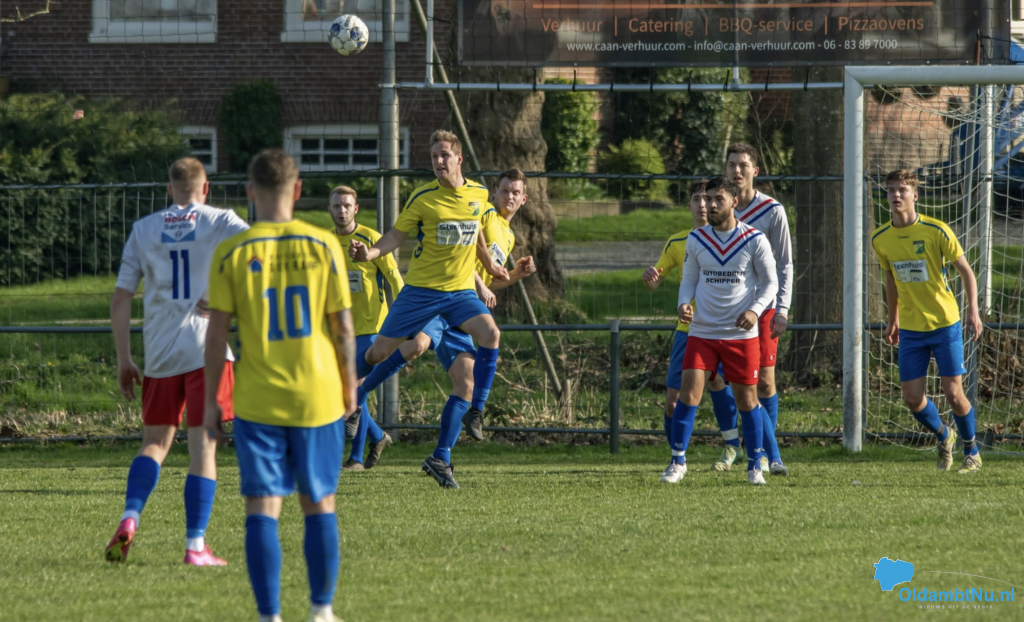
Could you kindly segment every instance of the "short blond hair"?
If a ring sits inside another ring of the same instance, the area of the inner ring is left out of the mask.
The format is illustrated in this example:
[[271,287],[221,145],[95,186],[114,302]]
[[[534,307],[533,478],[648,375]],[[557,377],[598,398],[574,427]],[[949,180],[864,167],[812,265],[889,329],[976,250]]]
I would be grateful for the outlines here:
[[887,173],[885,180],[885,184],[887,188],[890,182],[902,182],[914,189],[915,193],[918,190],[919,182],[915,172],[907,169],[898,169]]
[[171,183],[177,190],[191,192],[198,191],[206,180],[206,173],[204,165],[197,158],[191,157],[184,157],[174,162],[169,169],[169,178]]
[[248,169],[248,175],[249,179],[257,189],[275,192],[280,192],[298,179],[299,171],[294,159],[282,149],[265,149],[256,155],[251,162]]
[[336,194],[343,195],[351,195],[356,203],[358,203],[358,196],[357,192],[354,188],[347,186],[343,185],[339,185],[332,189],[328,196],[330,197]]
[[430,146],[431,148],[436,144],[440,142],[448,142],[451,146],[451,150],[457,155],[462,155],[462,143],[456,134],[447,130],[435,130],[430,137]]

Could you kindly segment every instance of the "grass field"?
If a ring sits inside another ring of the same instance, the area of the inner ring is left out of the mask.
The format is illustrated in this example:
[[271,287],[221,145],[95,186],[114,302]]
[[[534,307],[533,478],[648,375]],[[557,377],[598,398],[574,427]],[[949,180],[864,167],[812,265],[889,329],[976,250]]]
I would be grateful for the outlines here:
[[[1020,601],[983,603],[986,609],[922,610],[919,603],[899,601],[899,588],[946,590],[981,588],[998,598],[1010,585],[967,575],[978,575],[1024,587],[1024,560],[1018,546],[1024,501],[1021,461],[987,456],[984,471],[968,476],[934,471],[934,453],[885,447],[850,456],[837,447],[802,447],[788,452],[793,476],[750,488],[742,471],[718,475],[705,469],[718,450],[697,446],[690,455],[691,473],[676,487],[657,482],[667,460],[665,446],[626,446],[613,457],[605,445],[516,448],[488,443],[454,449],[460,491],[441,490],[418,469],[430,446],[399,444],[388,450],[380,467],[362,474],[343,474],[339,492],[342,563],[335,608],[346,621],[538,621],[758,620],[762,622],[812,620],[1020,620],[1024,614]],[[0,567],[1,618],[6,621],[255,620],[255,608],[245,569],[243,510],[233,452],[221,451],[221,486],[208,534],[210,546],[231,563],[225,568],[194,568],[182,566],[184,520],[181,497],[187,461],[181,446],[171,454],[144,515],[128,564],[110,566],[101,557],[122,510],[125,475],[135,446],[64,446],[0,447],[0,533],[4,562]],[[281,522],[284,620],[306,620],[308,595],[302,548],[302,519],[295,500],[288,500]],[[883,557],[911,562],[916,570],[912,582],[882,593],[871,566]]]

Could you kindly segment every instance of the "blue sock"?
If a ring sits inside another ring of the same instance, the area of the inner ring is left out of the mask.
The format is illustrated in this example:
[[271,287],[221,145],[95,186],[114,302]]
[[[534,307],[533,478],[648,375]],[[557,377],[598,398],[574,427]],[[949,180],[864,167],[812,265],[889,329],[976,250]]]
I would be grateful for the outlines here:
[[389,358],[372,368],[371,372],[365,376],[364,380],[359,389],[360,394],[365,402],[365,397],[383,383],[387,379],[404,366],[406,362],[400,350],[396,350]]
[[694,426],[698,405],[687,405],[678,400],[675,406],[671,423],[670,446],[672,454],[672,461],[679,464],[686,464],[685,455]]
[[780,452],[775,434],[775,426],[770,418],[766,408],[762,405],[758,409],[761,416],[762,424],[763,446],[770,463],[782,463]]
[[671,444],[672,433],[671,429],[672,423],[672,417],[665,415],[663,417],[663,421],[665,436],[668,443]]
[[913,413],[914,418],[924,426],[928,430],[937,436],[940,441],[944,441],[948,435],[948,431],[944,427],[938,412],[937,408],[931,400],[927,398],[925,408],[921,411],[917,413]]
[[720,430],[727,445],[731,445],[738,448],[740,444],[737,428],[738,414],[732,389],[728,385],[720,391],[710,391],[715,416]]
[[366,424],[360,423],[361,428],[364,424],[366,427],[366,438],[372,443],[377,443],[381,441],[384,435],[383,431],[375,421],[369,414],[368,410],[363,412],[363,414],[366,418]]
[[216,480],[206,478],[195,475],[189,474],[186,479],[184,490],[184,496],[186,520],[186,537],[191,538],[204,537],[212,510],[217,486]]
[[739,411],[740,417],[742,421],[743,437],[746,448],[748,460],[747,470],[759,468],[759,464],[760,455],[763,450],[761,446],[761,442],[763,438],[763,433],[761,408],[750,411]]
[[340,558],[339,535],[336,513],[309,515],[305,517],[305,527],[304,550],[307,566],[310,589],[310,599],[313,605],[323,606],[331,604],[336,587]]
[[249,577],[260,614],[268,616],[280,614],[280,580],[282,555],[278,532],[278,521],[266,515],[253,514],[246,518],[245,548]]
[[364,398],[359,404],[360,410],[360,416],[357,427],[357,431],[351,441],[349,459],[359,463],[363,463],[363,457],[368,427],[367,421],[370,417]]
[[965,415],[961,417],[954,414],[954,420],[964,444],[964,456],[976,454],[980,451],[975,443],[976,427],[975,412],[973,408]]
[[367,377],[373,370],[375,366],[369,363],[366,359],[366,355],[365,355],[356,361],[356,365],[357,377],[361,379]]
[[475,355],[474,369],[473,373],[474,379],[474,387],[472,397],[472,407],[483,411],[487,399],[494,379],[499,352],[497,348],[487,348],[479,346]]
[[758,398],[763,408],[767,411],[767,415],[771,422],[773,431],[777,429],[779,396],[778,393],[768,398]]
[[133,461],[128,472],[125,500],[125,509],[122,520],[130,516],[135,519],[138,525],[140,515],[150,495],[157,485],[161,468],[159,464],[151,458],[144,456],[137,456]]
[[437,446],[432,455],[450,465],[451,460],[451,450],[458,439],[462,426],[463,417],[470,407],[470,402],[454,395],[450,395],[442,412],[441,425]]

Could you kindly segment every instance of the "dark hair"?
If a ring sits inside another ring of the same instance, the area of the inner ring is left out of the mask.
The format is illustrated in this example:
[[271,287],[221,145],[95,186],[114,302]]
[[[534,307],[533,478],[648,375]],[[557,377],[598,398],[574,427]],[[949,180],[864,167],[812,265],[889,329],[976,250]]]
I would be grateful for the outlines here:
[[717,176],[712,178],[707,182],[705,190],[709,194],[716,190],[721,189],[733,197],[738,197],[740,192],[740,188],[733,180],[723,176]]
[[919,181],[915,172],[907,169],[900,169],[889,172],[886,176],[885,181],[886,188],[890,184],[888,183],[895,181],[902,182],[911,187],[916,191],[919,185]]
[[500,173],[497,184],[500,186],[502,180],[507,179],[512,182],[519,181],[523,182],[523,186],[524,192],[527,188],[527,179],[523,171],[517,168],[511,168]]
[[277,192],[282,190],[287,185],[296,181],[299,173],[298,168],[293,158],[282,149],[265,149],[257,154],[250,163],[248,171],[249,179],[257,189]]
[[752,145],[742,142],[731,144],[727,149],[726,155],[727,161],[729,156],[733,154],[746,155],[748,156],[752,164],[756,167],[758,166],[758,157],[757,150]]
[[699,180],[695,180],[690,183],[689,190],[689,196],[692,197],[693,195],[706,192],[708,181],[707,179],[703,179]]

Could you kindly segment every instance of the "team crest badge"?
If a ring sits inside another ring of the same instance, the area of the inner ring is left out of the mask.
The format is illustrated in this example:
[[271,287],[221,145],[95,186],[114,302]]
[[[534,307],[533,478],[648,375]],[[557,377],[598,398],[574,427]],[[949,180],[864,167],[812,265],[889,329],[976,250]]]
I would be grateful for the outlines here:
[[479,203],[480,202],[470,202],[469,205],[472,209],[472,215],[474,216],[478,216],[480,212]]
[[925,250],[924,241],[913,241],[915,252],[917,254],[924,254]]

